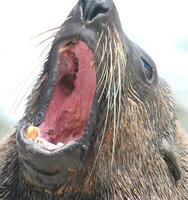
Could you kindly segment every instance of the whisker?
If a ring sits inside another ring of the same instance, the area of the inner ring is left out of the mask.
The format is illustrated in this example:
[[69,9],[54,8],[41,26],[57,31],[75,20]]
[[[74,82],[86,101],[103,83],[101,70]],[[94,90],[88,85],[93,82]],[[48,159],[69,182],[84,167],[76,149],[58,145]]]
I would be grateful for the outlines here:
[[56,27],[51,29],[50,29],[39,34],[38,34],[31,38],[31,40],[33,40],[41,36],[43,36],[43,35],[53,31],[59,30],[61,27]]
[[[52,41],[50,41],[49,44],[46,45],[46,46],[39,56],[40,59],[45,53],[45,51],[47,51],[49,47],[49,50],[52,45]],[[49,51],[48,50],[48,52],[49,52]]]
[[[114,94],[114,103],[113,109],[114,113],[113,111],[113,118],[114,116],[113,120],[114,124],[113,131],[113,135],[112,148],[112,152],[111,165],[112,168],[114,160],[114,155],[116,143],[116,98]],[[113,83],[114,87],[114,92],[115,94],[116,88],[115,84],[115,80],[113,77],[113,79],[114,85]]]
[[100,68],[105,57],[105,55],[107,48],[107,38],[105,35],[105,42],[104,42],[102,54],[100,62],[97,68],[97,72],[98,72]]
[[[31,87],[31,83],[24,91],[24,92],[21,97],[21,99],[19,95],[17,95],[16,99],[14,104],[10,110],[10,114],[13,114],[11,113],[15,114],[22,102],[26,96],[28,92],[28,87],[29,89]],[[32,86],[34,82],[33,80],[32,84]]]
[[[107,103],[107,107],[106,116],[105,120],[104,127],[100,135],[101,135],[101,137],[99,147],[97,151],[97,154],[94,161],[91,171],[86,182],[86,184],[88,183],[92,175],[98,159],[99,157],[102,146],[104,140],[105,132],[107,127],[109,114],[110,100],[108,97]],[[103,58],[104,58],[106,53],[107,53],[107,57],[108,57],[108,53],[104,49],[107,49],[108,39],[107,41],[107,36],[105,36],[105,45],[104,43],[103,47],[105,46],[107,47],[103,48],[103,51],[102,54],[103,52],[102,56],[103,54],[101,61],[99,65],[102,65]],[[108,70],[106,70],[107,72],[108,75]],[[103,67],[106,68],[106,66]],[[108,77],[108,76],[109,75],[105,76]],[[106,64],[108,63],[107,61]],[[107,77],[106,79],[108,79]],[[107,84],[107,81],[106,82]]]
[[112,33],[111,29],[107,26],[106,27],[107,31],[106,35],[102,36],[103,32],[100,37],[105,42],[101,45],[98,41],[97,48],[100,44],[102,47],[101,60],[98,66],[97,70],[101,67],[103,67],[101,75],[97,85],[97,92],[101,91],[97,102],[100,103],[103,97],[107,100],[106,115],[104,119],[104,124],[102,130],[100,134],[100,140],[96,155],[95,159],[88,177],[87,182],[89,181],[93,173],[95,167],[100,156],[101,151],[105,137],[105,134],[107,130],[107,126],[111,119],[111,113],[112,115],[112,120],[113,126],[112,135],[111,160],[109,160],[111,168],[114,164],[115,158],[115,153],[117,146],[118,132],[120,127],[121,119],[122,94],[122,89],[123,91],[125,81],[124,77],[127,61],[124,48],[121,42],[121,39],[118,32],[114,29]]
[[100,102],[103,96],[104,92],[106,88],[107,83],[107,81],[108,83],[109,73],[107,69],[105,73],[106,74],[105,79],[105,83],[104,81],[103,85],[104,83],[103,88],[100,95],[98,99],[98,104]]
[[[116,61],[116,54],[113,58],[113,52],[112,45],[114,42],[112,38],[112,36],[109,27],[108,28],[108,33],[110,37],[110,44],[111,44],[109,49],[110,53],[110,74],[111,74],[110,78],[110,82],[108,91],[107,96],[108,94],[108,98],[110,98],[112,102],[111,104],[111,108],[109,109],[113,109],[113,132],[112,149],[111,166],[112,168],[114,160],[114,156],[116,141],[116,109],[116,82],[115,77]],[[112,96],[114,98],[111,98],[111,91],[113,91]],[[113,88],[110,87],[113,85]]]
[[[39,66],[35,67],[34,68],[31,72],[28,73],[28,74],[19,84],[16,88],[16,90],[20,91],[24,91],[25,86],[26,88],[27,82],[29,82],[35,73],[38,67]],[[19,101],[19,98],[20,94],[19,92],[16,96],[14,104],[10,109],[10,113],[14,113],[13,110],[15,110],[15,103],[17,106],[17,103],[15,102]],[[32,84],[33,84],[35,80],[32,80]],[[27,91],[29,87],[27,87],[26,89]],[[12,91],[9,92],[9,93],[10,94]]]
[[[119,101],[118,110],[117,125],[117,130],[118,132],[120,122],[121,106],[121,102],[122,88],[122,84],[121,80],[122,82],[122,77],[121,77],[123,70],[124,69],[121,69],[126,67],[124,66],[122,61],[122,63],[119,62],[123,59],[121,59],[121,55],[122,49],[121,49],[116,45],[118,45],[117,43],[115,44],[116,48],[116,49],[120,50],[118,52],[117,64],[118,68],[118,90],[119,96],[118,103]],[[117,30],[116,33],[117,35]]]
[[107,67],[106,60],[103,67],[103,70],[99,81],[98,82],[96,91],[98,92],[100,89],[100,88],[102,85],[105,78],[105,76],[108,70],[107,71]]
[[43,40],[39,43],[35,46],[38,47],[49,40],[53,38],[54,38],[56,33],[53,33],[51,36]]
[[[25,97],[27,93],[27,91],[31,86],[32,85],[34,84],[35,78],[31,83],[26,89],[26,90],[20,100],[20,94],[18,94],[15,100],[15,102],[19,101],[18,103],[14,103],[14,104],[10,109],[10,113],[15,113],[21,103]],[[27,84],[25,83],[28,82],[29,82],[38,68],[38,66],[36,67],[29,73],[28,74],[19,84],[16,89],[17,90],[23,91]],[[51,40],[50,42],[45,48],[42,52],[39,57],[43,57],[42,56],[47,49],[52,43]],[[55,36],[53,35],[48,38],[44,40],[39,44],[41,44],[45,42],[51,38]]]
[[[64,22],[64,23],[73,18],[73,16],[68,16]],[[61,26],[60,28],[62,28]]]
[[102,133],[102,135],[99,146],[95,160],[89,176],[88,177],[88,181],[85,182],[88,183],[89,179],[90,181],[91,175],[92,175],[98,159],[99,158],[100,150],[101,150],[104,139],[105,133],[107,126],[108,122],[109,110],[109,103],[110,103],[108,98],[107,106],[106,119],[105,120],[104,127]]
[[94,54],[95,55],[98,49],[100,43],[102,39],[104,33],[103,29],[101,33],[98,41],[96,47]]

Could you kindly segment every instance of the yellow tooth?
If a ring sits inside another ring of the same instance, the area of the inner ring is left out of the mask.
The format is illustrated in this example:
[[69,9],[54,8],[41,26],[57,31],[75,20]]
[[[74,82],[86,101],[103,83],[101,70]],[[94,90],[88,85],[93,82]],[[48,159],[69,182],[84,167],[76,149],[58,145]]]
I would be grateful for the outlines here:
[[63,48],[63,47],[59,49],[58,53],[61,53],[65,51],[66,49],[67,48]]
[[59,54],[70,48],[70,46],[63,46],[65,47],[61,47],[58,52]]
[[38,138],[39,134],[39,128],[34,126],[29,126],[26,133],[26,138],[30,140],[34,140]]

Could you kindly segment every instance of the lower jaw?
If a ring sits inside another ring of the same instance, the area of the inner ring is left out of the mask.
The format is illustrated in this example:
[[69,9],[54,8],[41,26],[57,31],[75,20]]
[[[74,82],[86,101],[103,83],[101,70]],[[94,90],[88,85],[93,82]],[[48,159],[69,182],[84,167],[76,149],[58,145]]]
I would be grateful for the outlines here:
[[19,155],[20,160],[22,164],[23,168],[21,168],[23,174],[27,181],[39,188],[43,189],[47,189],[51,191],[55,191],[61,186],[66,186],[70,180],[73,181],[77,178],[81,171],[85,170],[85,165],[88,158],[89,149],[92,135],[95,116],[94,112],[92,112],[86,128],[85,133],[82,138],[72,143],[65,144],[64,146],[51,149],[49,149],[36,143],[33,141],[29,141],[24,138],[24,131],[28,125],[25,121],[22,121],[19,129],[17,133],[17,147]]
[[36,186],[37,188],[41,189],[43,188],[51,190],[55,190],[63,184],[64,184],[64,180],[65,180],[68,178],[69,174],[66,170],[56,174],[51,175],[45,174],[42,171],[40,172],[33,168],[36,168],[27,163],[29,162],[23,162],[23,169],[22,167],[23,174],[27,181]]

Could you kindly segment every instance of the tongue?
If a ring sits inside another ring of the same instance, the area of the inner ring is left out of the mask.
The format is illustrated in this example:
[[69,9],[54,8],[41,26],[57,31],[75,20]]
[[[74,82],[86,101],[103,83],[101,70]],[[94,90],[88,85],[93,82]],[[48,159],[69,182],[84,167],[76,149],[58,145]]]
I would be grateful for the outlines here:
[[41,137],[47,141],[56,144],[60,142],[65,143],[65,144],[75,140],[79,139],[83,136],[84,132],[92,106],[96,88],[96,77],[95,66],[93,63],[94,58],[92,52],[85,43],[80,41],[79,43],[74,46],[70,47],[68,50],[62,51],[64,47],[60,48],[58,53],[59,73],[59,77],[56,85],[54,89],[53,95],[43,122],[40,126]]

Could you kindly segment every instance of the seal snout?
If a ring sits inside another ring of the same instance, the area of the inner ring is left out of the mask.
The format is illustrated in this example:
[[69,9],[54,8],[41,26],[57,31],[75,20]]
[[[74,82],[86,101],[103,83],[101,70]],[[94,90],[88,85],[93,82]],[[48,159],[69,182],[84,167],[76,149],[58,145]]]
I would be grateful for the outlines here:
[[106,16],[108,12],[113,6],[113,2],[110,0],[96,0],[98,1],[92,0],[80,0],[80,5],[82,10],[83,16],[83,20],[86,21],[91,21],[100,16],[103,17],[101,16],[105,17]]

